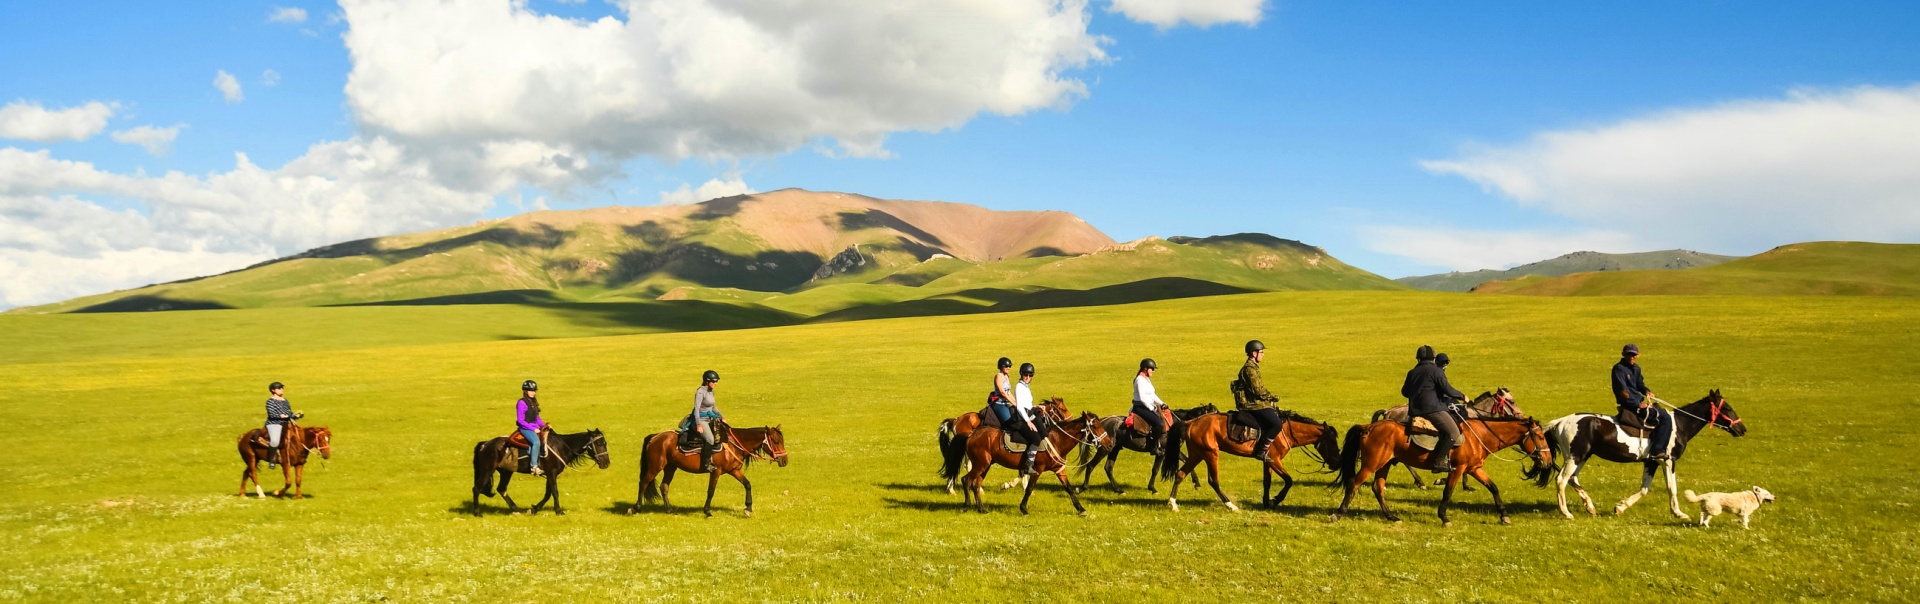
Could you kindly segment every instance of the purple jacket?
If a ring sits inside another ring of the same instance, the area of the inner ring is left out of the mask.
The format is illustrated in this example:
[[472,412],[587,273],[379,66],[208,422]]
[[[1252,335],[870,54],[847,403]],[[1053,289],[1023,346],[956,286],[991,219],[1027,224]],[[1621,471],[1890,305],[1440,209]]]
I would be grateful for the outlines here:
[[540,417],[537,402],[533,405],[532,421],[528,421],[529,411],[528,401],[523,398],[517,401],[516,424],[520,429],[537,431],[546,426],[546,422]]

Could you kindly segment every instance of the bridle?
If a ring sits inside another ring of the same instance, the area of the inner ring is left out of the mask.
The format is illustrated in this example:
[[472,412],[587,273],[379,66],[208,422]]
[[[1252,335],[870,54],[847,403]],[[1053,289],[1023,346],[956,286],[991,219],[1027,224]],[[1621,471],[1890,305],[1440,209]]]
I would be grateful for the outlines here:
[[[766,439],[757,447],[750,449],[740,442],[734,430],[729,429],[728,434],[729,443],[756,459],[776,463],[782,458],[787,457],[787,452],[784,447],[774,448],[770,437]],[[774,429],[770,427],[763,427],[759,429],[766,430],[770,436]],[[763,456],[760,452],[763,448],[769,453]]]
[[1511,459],[1500,456],[1499,452],[1510,446],[1520,445],[1522,453],[1537,462],[1537,456],[1544,449],[1536,448],[1530,451],[1526,447],[1530,436],[1539,435],[1542,441],[1546,440],[1539,424],[1531,418],[1524,419],[1527,428],[1515,443],[1502,443],[1498,449],[1487,446],[1477,433],[1469,429],[1465,429],[1464,424],[1468,421],[1479,421],[1484,428],[1488,420],[1484,418],[1475,418],[1471,420],[1462,420],[1463,427],[1462,431],[1469,435],[1486,451],[1488,456],[1503,461],[1519,463],[1526,459]]
[[[1709,426],[1720,428],[1732,435],[1734,426],[1740,424],[1743,420],[1726,412],[1729,407],[1728,401],[1723,398],[1716,400],[1709,400],[1709,417],[1703,418],[1698,415],[1688,411],[1684,408],[1675,406],[1660,399],[1649,397],[1651,399],[1680,413],[1704,422]],[[1724,426],[1718,422],[1723,418],[1728,421]]]

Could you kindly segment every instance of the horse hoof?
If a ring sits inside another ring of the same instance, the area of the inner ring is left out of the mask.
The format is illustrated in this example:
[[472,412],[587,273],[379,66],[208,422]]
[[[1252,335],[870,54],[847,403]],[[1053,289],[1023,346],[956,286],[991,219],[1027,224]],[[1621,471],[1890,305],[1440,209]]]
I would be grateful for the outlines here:
[[1337,521],[1341,519],[1341,514],[1335,513],[1330,515],[1329,520],[1330,522]]
[[1443,521],[1443,525],[1442,523],[1443,528],[1448,528],[1452,526],[1452,522],[1450,521]]
[[1084,518],[1089,516],[1088,512],[1084,509],[1082,509],[1077,512],[1077,516]]
[[1511,525],[1512,523],[1510,517],[1502,516],[1499,522],[1503,525]]
[[1180,508],[1175,500],[1170,499],[1169,502],[1172,511],[1178,512]]
[[753,514],[751,510],[745,510],[743,513],[744,517],[748,518],[752,518]]
[[1231,502],[1226,502],[1226,506],[1230,511],[1235,512],[1239,512],[1240,508],[1235,503]]

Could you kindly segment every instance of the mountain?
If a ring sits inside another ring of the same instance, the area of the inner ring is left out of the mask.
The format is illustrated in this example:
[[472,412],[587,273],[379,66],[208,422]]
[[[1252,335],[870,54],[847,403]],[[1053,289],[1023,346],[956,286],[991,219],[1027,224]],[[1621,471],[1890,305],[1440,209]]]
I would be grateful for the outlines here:
[[763,324],[770,313],[794,321],[837,313],[822,320],[959,312],[1104,303],[1235,292],[1299,289],[1396,289],[1403,286],[1336,260],[1317,247],[1260,234],[1142,240],[1122,245],[1072,214],[1054,211],[995,211],[966,204],[881,199],[849,194],[790,189],[679,206],[621,207],[536,212],[449,229],[361,240],[327,246],[223,274],[14,310],[21,313],[94,312],[384,304],[643,304],[628,311],[644,312],[649,304],[670,304],[681,314],[704,305]]
[[1853,242],[1808,242],[1777,247],[1768,252],[1707,267],[1669,271],[1657,270],[1588,272],[1550,278],[1533,276],[1485,283],[1475,288],[1473,292],[1556,296],[1581,295],[1711,294],[1734,295],[1863,295],[1920,296],[1920,245]]
[[1588,251],[1577,252],[1504,270],[1480,270],[1468,272],[1457,272],[1400,278],[1395,281],[1417,288],[1437,291],[1466,292],[1483,283],[1529,276],[1557,277],[1582,272],[1604,271],[1677,270],[1710,266],[1733,260],[1739,257],[1710,254],[1680,249],[1639,253],[1613,254]]

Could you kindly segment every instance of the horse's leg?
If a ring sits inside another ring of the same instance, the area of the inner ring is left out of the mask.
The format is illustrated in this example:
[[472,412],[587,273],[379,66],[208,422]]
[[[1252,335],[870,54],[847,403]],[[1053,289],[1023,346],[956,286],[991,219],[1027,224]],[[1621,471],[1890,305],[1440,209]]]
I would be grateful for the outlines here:
[[[1019,507],[1020,512],[1024,515],[1028,514],[1028,502],[1036,483],[1029,481],[1023,490],[1023,495]],[[1069,482],[1069,488],[1071,487]]]
[[[1116,443],[1115,447],[1106,454],[1103,465],[1104,471],[1109,481],[1108,488],[1116,494],[1125,494],[1124,490],[1119,484],[1113,472],[1114,466],[1121,451],[1121,447]],[[1157,493],[1153,485],[1153,478],[1157,470],[1157,464],[1149,469],[1149,493]],[[1087,471],[1090,476],[1093,469],[1090,463]]]
[[[1578,472],[1577,471],[1569,482],[1576,490],[1590,516],[1597,516],[1597,511],[1596,506],[1592,498],[1581,483]],[[1582,466],[1582,470],[1586,466]]]
[[1388,520],[1394,522],[1400,522],[1400,518],[1392,513],[1384,497],[1384,491],[1386,487],[1387,477],[1385,473],[1377,470],[1367,470],[1364,460],[1361,473],[1356,477],[1358,481],[1366,481],[1371,478],[1372,488],[1384,516]]
[[561,503],[560,491],[557,485],[557,479],[558,473],[548,474],[547,481],[547,488],[550,493],[551,491],[555,515],[565,515]]
[[1461,469],[1457,468],[1447,476],[1445,487],[1443,491],[1443,496],[1438,506],[1438,515],[1442,522],[1443,527],[1451,527],[1451,522],[1447,513],[1451,502],[1451,498],[1463,472]]
[[553,477],[550,473],[547,477],[546,488],[541,499],[530,510],[530,514],[537,514],[553,496],[554,491],[553,484]]
[[1566,465],[1561,470],[1556,482],[1558,508],[1563,517],[1570,519],[1574,518],[1567,506],[1567,500],[1566,491],[1567,487],[1582,466],[1581,460],[1569,459]]
[[1062,469],[1055,472],[1064,486],[1072,504],[1080,516],[1086,516],[1086,510],[1083,505],[1079,502],[1077,496],[1071,488],[1071,484],[1065,473],[1064,464]]
[[1293,484],[1293,480],[1290,475],[1278,461],[1272,462],[1272,472],[1276,473],[1282,479],[1282,486],[1278,495],[1274,497],[1268,508],[1277,510],[1282,502],[1287,496]]
[[1188,456],[1180,470],[1175,475],[1171,482],[1169,497],[1169,504],[1173,511],[1178,511],[1177,494],[1180,484],[1190,475],[1195,476],[1195,489],[1198,485],[1196,467],[1201,461],[1200,455],[1193,454]]
[[280,468],[283,473],[283,487],[274,493],[276,497],[284,497],[286,493],[292,486],[292,477],[290,465],[283,458]]
[[1484,485],[1492,497],[1502,525],[1511,525],[1511,520],[1509,514],[1504,504],[1497,487],[1490,479],[1483,467],[1476,467],[1470,475],[1478,482]]
[[709,485],[705,505],[703,512],[706,517],[711,517],[711,507],[713,498],[717,488],[718,480],[720,475],[717,471],[709,473]]
[[663,509],[671,508],[668,496],[669,488],[677,471],[677,467],[673,464],[671,459],[663,458],[665,465],[662,477],[662,482],[660,488],[660,493]]
[[1260,507],[1266,507],[1270,505],[1271,497],[1272,475],[1272,468],[1263,462],[1263,486]]
[[[1148,467],[1148,482],[1147,486],[1150,494],[1157,494],[1157,479],[1159,472],[1159,468],[1164,455],[1164,449],[1151,452],[1152,458],[1151,463]],[[1116,489],[1119,485],[1115,484]]]
[[750,518],[752,517],[753,509],[752,488],[750,483],[744,473],[744,464],[730,473],[734,477],[742,484],[745,493],[744,504],[745,505],[744,516]]
[[1621,514],[1633,505],[1642,497],[1649,492],[1657,470],[1656,465],[1646,461],[1643,465],[1643,480],[1640,490],[1632,494],[1617,504],[1614,511],[1616,515]]
[[1669,492],[1670,502],[1670,510],[1674,516],[1683,520],[1692,521],[1691,517],[1680,508],[1675,469],[1675,460],[1664,461],[1666,485]]
[[1205,457],[1208,473],[1207,481],[1220,499],[1228,509],[1235,512],[1239,511],[1238,505],[1231,501],[1220,488],[1218,472],[1218,449],[1207,453]]
[[508,505],[508,513],[517,513],[519,510],[516,503],[507,495],[507,491],[513,472],[506,470],[495,470],[498,474],[498,487],[497,492]]
[[303,498],[304,463],[294,468],[294,484],[295,494],[294,499],[298,500]]

